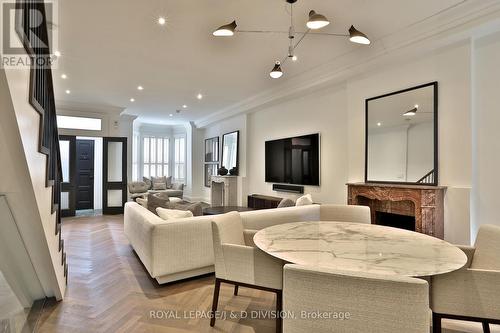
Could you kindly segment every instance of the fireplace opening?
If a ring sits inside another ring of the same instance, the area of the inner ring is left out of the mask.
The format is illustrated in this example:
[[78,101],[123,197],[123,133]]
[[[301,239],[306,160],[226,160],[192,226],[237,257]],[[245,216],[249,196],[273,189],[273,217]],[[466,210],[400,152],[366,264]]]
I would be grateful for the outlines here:
[[379,212],[375,212],[376,224],[386,226],[398,228],[413,231],[415,231],[415,217],[411,216],[389,213],[383,212]]

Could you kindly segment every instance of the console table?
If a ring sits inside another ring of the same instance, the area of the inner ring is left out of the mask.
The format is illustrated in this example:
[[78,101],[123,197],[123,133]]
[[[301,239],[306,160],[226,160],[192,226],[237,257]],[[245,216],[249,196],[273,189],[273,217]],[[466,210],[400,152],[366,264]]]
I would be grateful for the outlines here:
[[248,200],[247,204],[249,208],[252,208],[257,210],[260,209],[270,209],[277,208],[282,199],[283,198],[262,195],[254,194],[248,196]]
[[446,187],[438,186],[410,185],[367,183],[348,183],[348,204],[353,205],[362,205],[369,206],[371,210],[372,220],[372,224],[377,224],[377,220],[376,216],[377,212],[401,215],[406,216],[413,216],[415,219],[415,231],[442,239],[444,238],[444,198]]

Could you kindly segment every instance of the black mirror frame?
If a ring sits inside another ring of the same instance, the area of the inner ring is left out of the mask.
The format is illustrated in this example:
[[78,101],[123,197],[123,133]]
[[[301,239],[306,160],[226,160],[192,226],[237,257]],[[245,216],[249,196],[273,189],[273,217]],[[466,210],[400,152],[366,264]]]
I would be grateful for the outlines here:
[[[365,100],[365,178],[365,183],[378,183],[408,185],[420,186],[424,185],[431,186],[438,186],[439,182],[439,177],[438,160],[439,156],[438,151],[438,128],[439,130],[438,121],[438,82],[434,81],[426,84],[420,85],[394,92],[370,98]],[[434,181],[431,183],[405,182],[385,181],[376,181],[368,179],[368,111],[369,113],[368,106],[369,102],[374,100],[399,94],[427,87],[433,86],[434,100]]]
[[240,140],[240,132],[241,131],[238,130],[234,131],[223,134],[222,139],[221,159],[220,163],[221,167],[227,167],[223,165],[224,159],[224,148],[225,136],[228,135],[235,133],[237,134],[237,145],[236,164],[236,174],[233,176],[238,176],[239,174],[239,160]]

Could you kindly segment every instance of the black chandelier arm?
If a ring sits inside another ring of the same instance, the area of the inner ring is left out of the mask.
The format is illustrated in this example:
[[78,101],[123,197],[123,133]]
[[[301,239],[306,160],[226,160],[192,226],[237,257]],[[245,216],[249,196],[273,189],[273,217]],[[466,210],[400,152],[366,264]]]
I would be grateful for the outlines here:
[[[315,32],[311,32],[310,29],[308,31],[302,32],[295,32],[296,35],[302,35],[304,36],[308,34],[313,35],[328,36],[343,37],[347,37],[351,36],[349,34],[333,33]],[[287,34],[290,32],[288,31],[283,31],[263,30],[242,30],[238,29],[234,32],[241,33],[258,33],[263,34],[268,33],[283,34]]]
[[312,35],[318,35],[327,36],[344,37],[350,37],[350,35],[349,34],[333,33],[314,32],[313,32],[309,34]]
[[284,34],[288,34],[288,31],[281,31],[263,30],[240,30],[238,29],[234,31],[238,33],[267,33]]

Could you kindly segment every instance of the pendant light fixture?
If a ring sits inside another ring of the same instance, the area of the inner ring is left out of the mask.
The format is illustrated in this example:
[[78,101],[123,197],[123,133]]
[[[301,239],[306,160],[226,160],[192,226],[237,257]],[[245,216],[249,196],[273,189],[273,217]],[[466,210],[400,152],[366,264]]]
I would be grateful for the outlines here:
[[349,40],[354,43],[366,45],[369,45],[371,42],[366,35],[359,31],[353,26],[351,26],[349,30]]
[[217,37],[228,37],[233,36],[237,25],[236,21],[234,19],[234,21],[228,24],[222,26],[217,29],[213,32],[213,35]]
[[330,21],[323,15],[317,13],[313,10],[311,10],[309,14],[309,19],[306,25],[310,29],[315,30],[323,28],[330,24]]
[[270,73],[270,77],[274,79],[276,79],[280,78],[283,74],[281,67],[281,65],[280,61],[276,61],[276,62],[271,72]]
[[277,61],[269,75],[273,78],[279,78],[283,76],[283,72],[281,67],[290,58],[294,63],[297,59],[295,51],[302,41],[307,35],[316,35],[340,37],[347,37],[352,42],[357,44],[368,45],[371,43],[369,39],[365,34],[358,30],[352,25],[349,29],[347,34],[336,33],[318,32],[316,31],[327,26],[331,23],[324,15],[320,14],[313,10],[309,12],[308,20],[306,24],[307,30],[303,32],[296,32],[293,20],[293,4],[299,0],[284,0],[290,4],[290,26],[287,32],[283,31],[255,30],[236,30],[237,26],[236,20],[230,23],[222,26],[213,31],[213,35],[217,37],[229,37],[234,36],[235,33],[256,33],[260,34],[275,33],[288,33],[289,45],[287,54],[281,62]]
[[404,113],[403,116],[415,116],[418,110],[419,106],[420,105],[414,105],[416,106],[412,109]]

